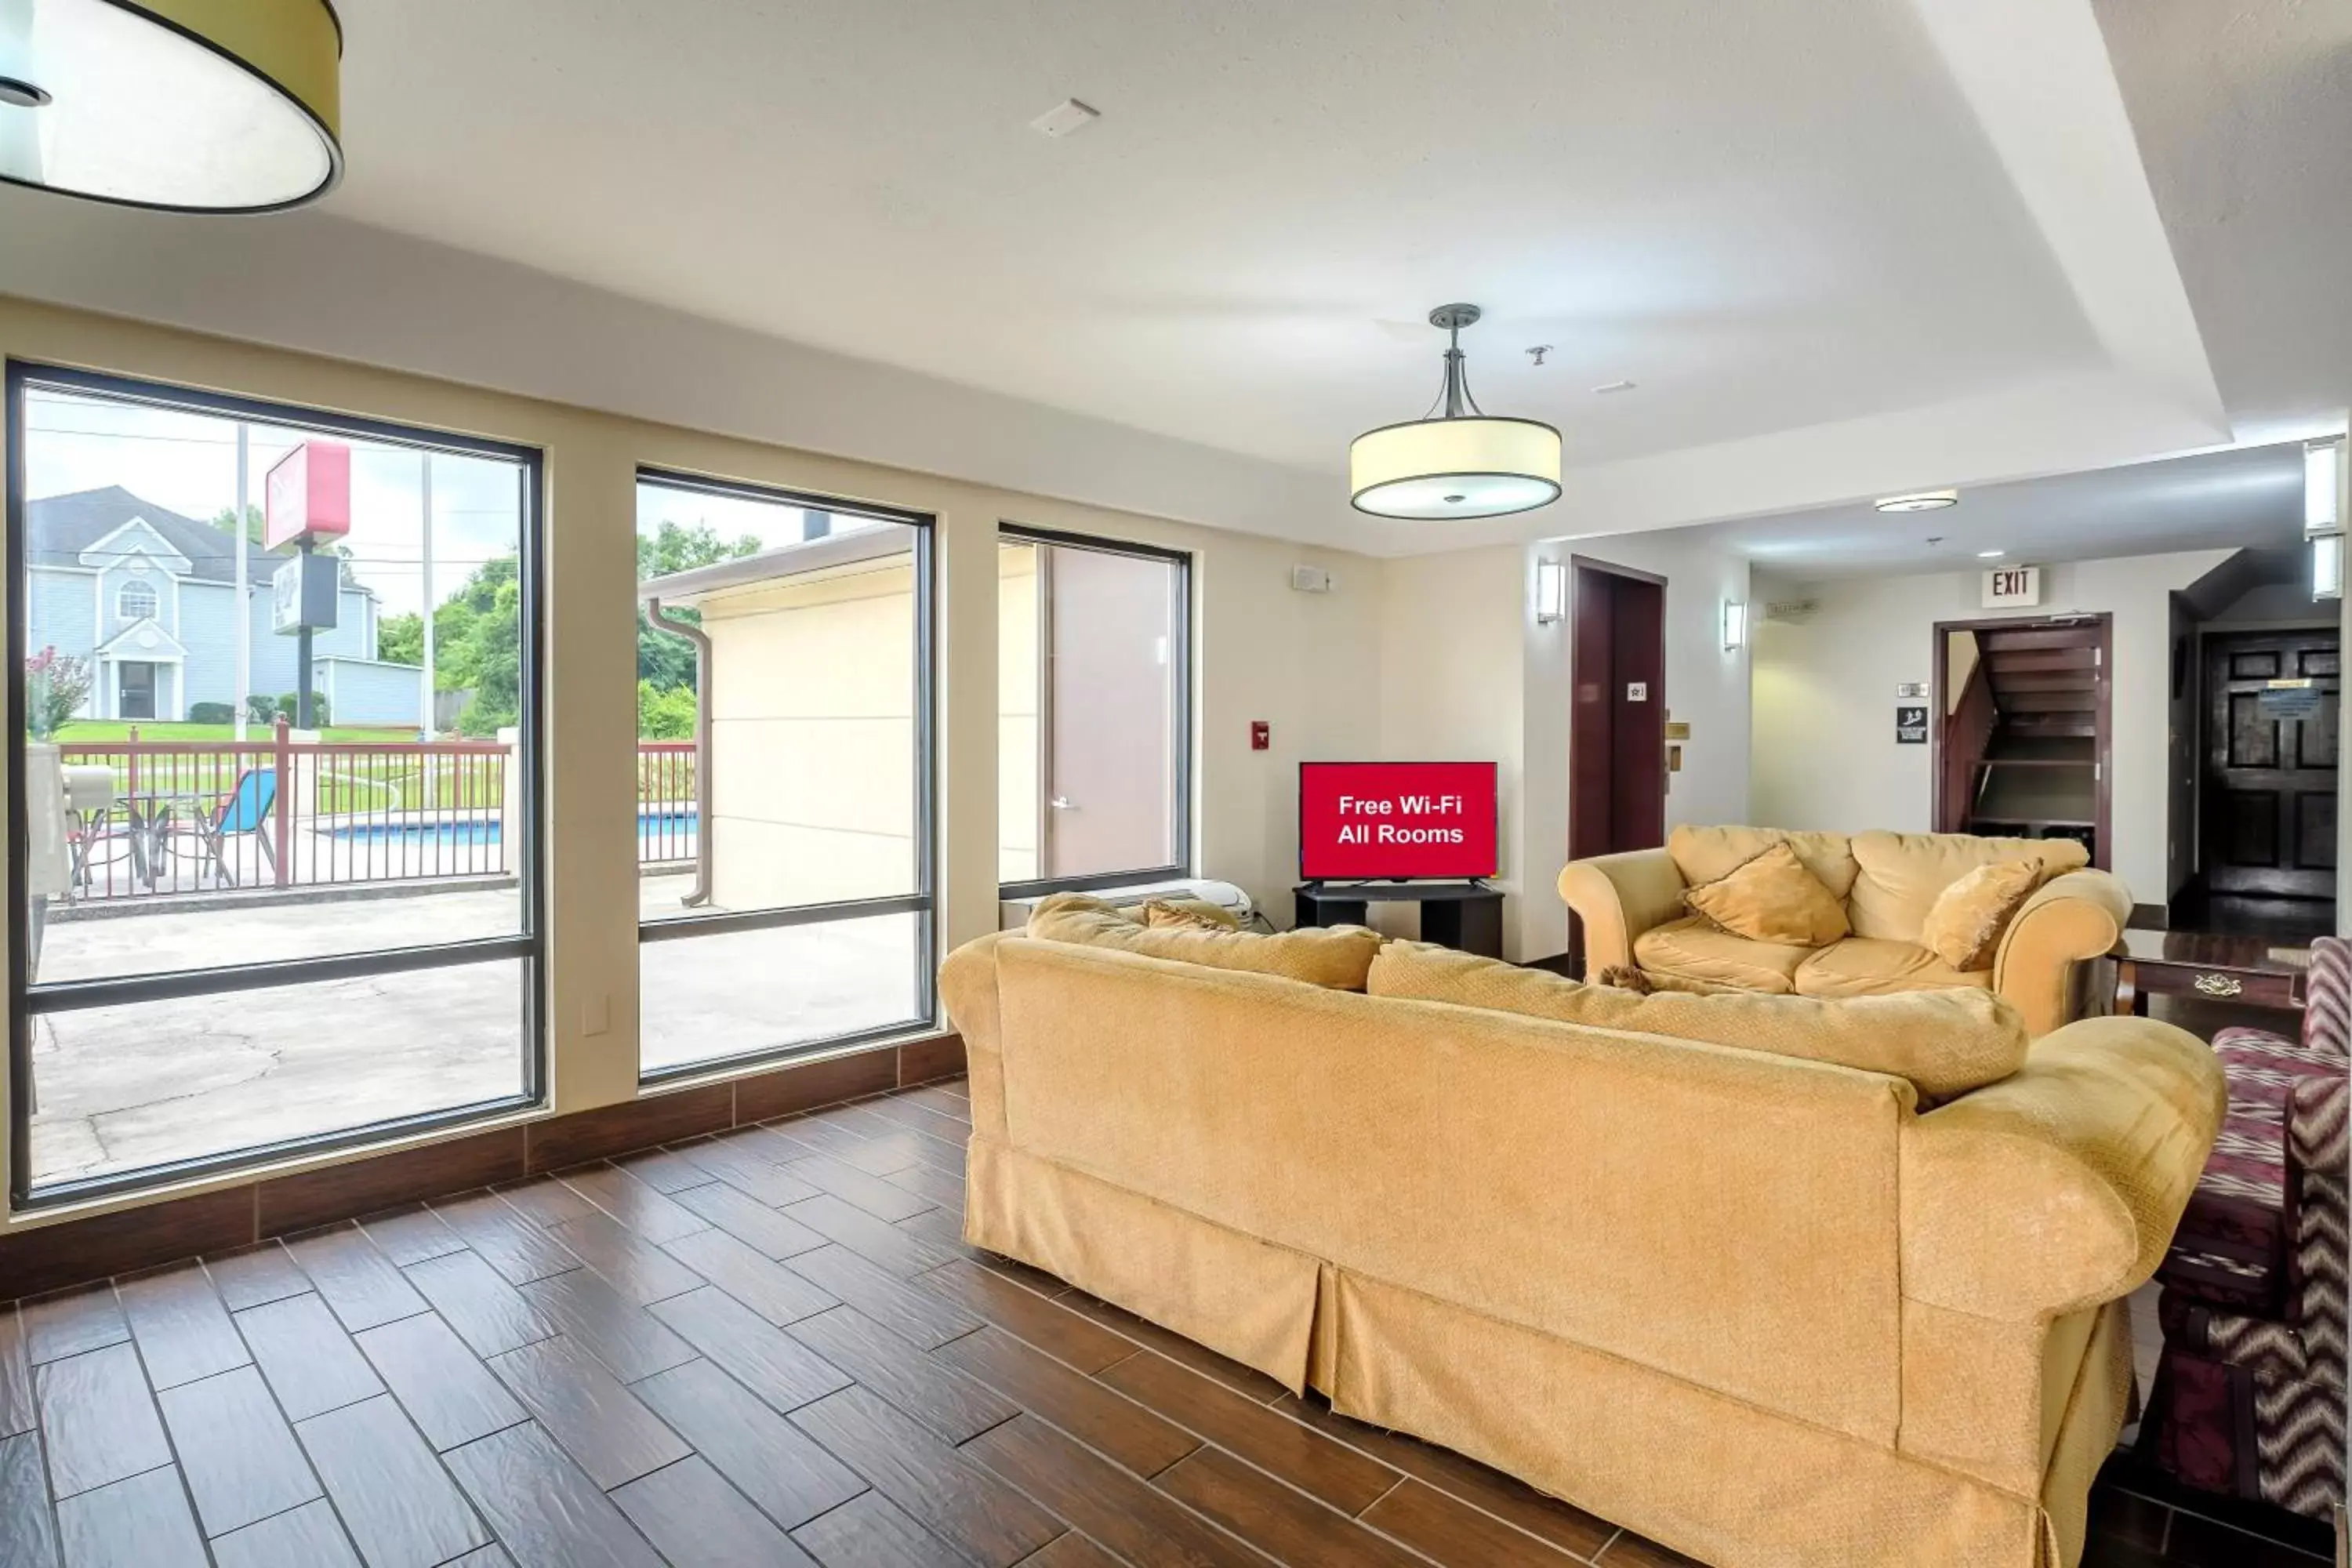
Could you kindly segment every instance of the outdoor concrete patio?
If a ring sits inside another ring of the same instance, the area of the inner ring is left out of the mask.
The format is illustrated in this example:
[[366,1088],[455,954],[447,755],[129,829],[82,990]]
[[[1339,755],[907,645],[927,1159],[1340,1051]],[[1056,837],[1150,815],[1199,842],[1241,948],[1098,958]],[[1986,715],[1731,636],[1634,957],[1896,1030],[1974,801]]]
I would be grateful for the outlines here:
[[[520,964],[499,963],[47,1015],[34,1020],[31,1155],[35,1185],[151,1166],[511,1096],[522,1087],[523,994]],[[915,916],[894,917],[646,944],[642,951],[642,1060],[648,1070],[813,1040],[908,1018],[916,1008]],[[133,912],[50,924],[39,969],[43,980],[142,973],[447,942],[514,931],[518,898],[512,887],[478,887],[357,899],[175,907],[167,899]],[[649,916],[676,912],[688,879],[660,876],[641,883],[641,909]]]

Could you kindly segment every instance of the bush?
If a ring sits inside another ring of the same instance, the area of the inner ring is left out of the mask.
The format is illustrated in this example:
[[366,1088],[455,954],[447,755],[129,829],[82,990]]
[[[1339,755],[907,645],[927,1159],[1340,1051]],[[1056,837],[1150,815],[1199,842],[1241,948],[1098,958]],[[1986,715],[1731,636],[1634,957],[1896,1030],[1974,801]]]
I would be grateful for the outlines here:
[[692,688],[657,689],[648,680],[638,681],[638,736],[645,740],[682,740],[693,737],[697,710],[697,697]]
[[267,694],[257,693],[248,696],[246,701],[247,715],[250,721],[266,724],[273,722],[278,712],[278,700]]
[[186,718],[191,723],[212,725],[226,725],[235,722],[236,710],[232,704],[214,701],[200,701],[190,704]]
[[27,727],[34,739],[47,739],[74,716],[89,697],[95,679],[87,661],[74,656],[58,654],[53,647],[47,647],[24,660]]
[[[330,724],[330,704],[325,692],[314,691],[311,695],[312,728],[322,728]],[[299,694],[294,692],[282,693],[277,700],[275,717],[284,717],[291,723],[299,723]]]

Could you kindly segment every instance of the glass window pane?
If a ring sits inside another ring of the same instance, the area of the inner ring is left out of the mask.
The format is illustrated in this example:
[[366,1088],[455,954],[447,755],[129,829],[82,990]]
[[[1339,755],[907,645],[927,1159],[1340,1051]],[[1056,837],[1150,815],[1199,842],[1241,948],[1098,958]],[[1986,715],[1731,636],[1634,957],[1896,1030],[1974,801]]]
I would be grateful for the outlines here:
[[115,1174],[517,1097],[525,1092],[525,963],[508,959],[402,973],[47,1013],[29,1020],[37,1098],[28,1129],[34,1187]]
[[711,933],[640,945],[641,1073],[769,1052],[893,1026],[913,1027],[922,1022],[920,914],[891,914],[791,927]]
[[[33,385],[25,397],[24,550],[29,828],[58,850],[28,889],[48,928],[34,981],[114,976],[436,943],[466,935],[517,935],[524,930],[517,837],[526,827],[518,747],[520,665],[520,574],[527,469],[503,458],[449,453]],[[298,547],[264,540],[271,510],[289,516],[295,497],[318,508],[319,599],[300,615],[280,616],[272,581],[299,569]],[[309,621],[309,728],[304,728],[303,621]],[[316,918],[331,898],[340,918]]]
[[1177,560],[1009,537],[999,548],[1000,880],[1060,879],[1184,867],[1186,671],[1183,663],[1186,567]]
[[[910,524],[646,482],[639,486],[640,866],[648,878],[646,919],[765,910],[918,892],[918,531]],[[711,777],[699,779],[695,751],[697,726],[708,718]]]
[[[530,849],[530,518],[537,484],[530,455],[428,433],[341,429],[333,416],[223,403],[202,395],[37,370],[21,376],[20,475],[12,479],[23,623],[18,831],[24,835],[25,965],[14,981],[31,1093],[14,1109],[39,1194],[59,1184],[142,1173],[525,1096],[536,1078]],[[311,962],[385,951],[407,953],[399,971],[363,980],[305,976]],[[289,964],[266,990],[207,972]],[[168,995],[145,982],[165,973],[196,977]],[[432,952],[467,940],[500,943],[491,953]]]

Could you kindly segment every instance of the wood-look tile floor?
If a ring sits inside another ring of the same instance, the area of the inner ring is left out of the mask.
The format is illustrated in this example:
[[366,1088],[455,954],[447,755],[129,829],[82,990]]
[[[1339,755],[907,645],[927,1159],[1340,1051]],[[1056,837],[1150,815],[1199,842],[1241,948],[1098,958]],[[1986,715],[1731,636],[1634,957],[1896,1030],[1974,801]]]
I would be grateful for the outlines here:
[[[1339,1564],[1638,1568],[1688,1560],[1450,1452],[1364,1426],[1033,1270],[965,1248],[958,1236],[968,1100],[952,1082],[925,1087],[0,1309],[0,1567],[580,1568],[863,1565]],[[2092,1562],[2106,1567],[2317,1563],[2132,1495],[2103,1494]]]

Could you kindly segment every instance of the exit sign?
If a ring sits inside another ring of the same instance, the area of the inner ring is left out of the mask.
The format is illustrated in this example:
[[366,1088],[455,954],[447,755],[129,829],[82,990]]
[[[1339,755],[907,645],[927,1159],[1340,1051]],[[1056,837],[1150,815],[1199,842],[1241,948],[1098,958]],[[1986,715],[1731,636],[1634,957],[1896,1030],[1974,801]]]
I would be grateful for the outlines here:
[[2034,566],[2016,566],[1990,569],[1983,574],[1982,606],[1988,608],[2039,605],[2042,602],[2041,568]]

